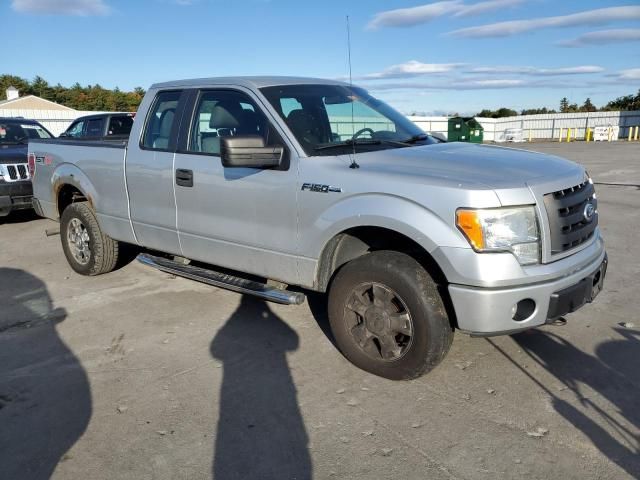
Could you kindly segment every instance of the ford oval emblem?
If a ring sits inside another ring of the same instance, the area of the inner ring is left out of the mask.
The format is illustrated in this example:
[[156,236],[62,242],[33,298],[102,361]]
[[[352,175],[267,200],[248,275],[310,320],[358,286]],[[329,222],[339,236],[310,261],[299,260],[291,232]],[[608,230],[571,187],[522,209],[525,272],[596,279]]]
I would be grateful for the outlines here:
[[588,202],[585,206],[583,213],[584,220],[587,222],[591,222],[593,219],[595,212],[595,208],[593,204]]

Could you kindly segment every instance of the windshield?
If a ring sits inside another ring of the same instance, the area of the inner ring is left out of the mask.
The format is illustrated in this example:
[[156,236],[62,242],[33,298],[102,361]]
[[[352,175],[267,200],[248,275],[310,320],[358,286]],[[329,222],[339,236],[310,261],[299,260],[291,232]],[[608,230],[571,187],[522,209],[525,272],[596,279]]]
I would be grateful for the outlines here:
[[404,116],[383,102],[373,97],[361,88],[338,85],[287,85],[261,88],[261,91],[286,123],[308,155],[335,155],[339,153],[347,153],[356,148],[358,152],[392,148],[399,148],[419,144],[438,143]]
[[29,139],[48,138],[52,138],[48,131],[38,124],[15,121],[0,121],[0,145],[5,145],[26,144]]

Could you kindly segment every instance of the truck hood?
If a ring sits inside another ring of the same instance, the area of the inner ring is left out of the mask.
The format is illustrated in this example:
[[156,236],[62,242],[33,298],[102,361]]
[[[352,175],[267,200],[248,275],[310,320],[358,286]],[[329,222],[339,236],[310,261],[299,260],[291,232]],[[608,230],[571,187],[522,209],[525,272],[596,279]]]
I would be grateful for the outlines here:
[[18,145],[0,145],[0,164],[6,164],[27,163],[27,148],[28,148],[26,144],[22,144]]
[[373,171],[389,175],[398,175],[407,176],[418,182],[424,177],[441,182],[496,190],[529,186],[566,176],[580,176],[584,170],[577,164],[557,156],[511,148],[500,147],[491,145],[480,145],[457,142],[405,148],[397,148],[357,154],[356,159],[364,171]]

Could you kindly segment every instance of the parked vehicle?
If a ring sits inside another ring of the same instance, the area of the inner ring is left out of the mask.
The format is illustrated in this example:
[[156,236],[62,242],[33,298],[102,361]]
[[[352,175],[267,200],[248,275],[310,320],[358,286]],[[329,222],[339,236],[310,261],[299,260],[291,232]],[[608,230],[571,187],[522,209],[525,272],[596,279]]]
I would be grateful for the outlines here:
[[27,164],[27,144],[31,138],[52,138],[51,133],[36,121],[19,118],[0,118],[0,217],[7,216],[11,211],[32,208],[32,189],[31,178]]
[[[62,248],[71,267],[80,274],[97,275],[115,269],[121,246],[131,244],[179,257],[143,254],[140,260],[161,270],[282,303],[302,303],[304,294],[286,289],[290,285],[327,293],[329,320],[338,347],[355,365],[385,378],[404,379],[419,377],[439,364],[450,348],[455,328],[474,335],[506,334],[542,325],[591,302],[602,287],[608,261],[600,231],[593,183],[582,166],[554,156],[492,146],[436,142],[405,117],[359,88],[338,82],[303,78],[254,77],[189,80],[152,85],[142,102],[128,142],[65,142],[44,139],[30,144],[30,164],[36,168],[35,183],[36,209],[44,216],[61,221]],[[223,274],[209,265],[225,268]]]
[[60,136],[60,138],[71,139],[128,139],[133,123],[135,117],[134,113],[123,113],[107,113],[97,114],[80,117],[73,122]]

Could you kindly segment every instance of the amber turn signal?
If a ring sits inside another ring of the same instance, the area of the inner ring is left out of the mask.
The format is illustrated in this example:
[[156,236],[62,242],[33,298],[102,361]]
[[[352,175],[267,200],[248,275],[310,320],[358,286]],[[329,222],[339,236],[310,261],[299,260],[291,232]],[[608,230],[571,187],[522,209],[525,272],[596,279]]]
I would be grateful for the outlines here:
[[485,244],[482,226],[480,220],[476,211],[460,209],[456,213],[456,224],[466,237],[472,246],[477,250],[482,250],[485,248]]

